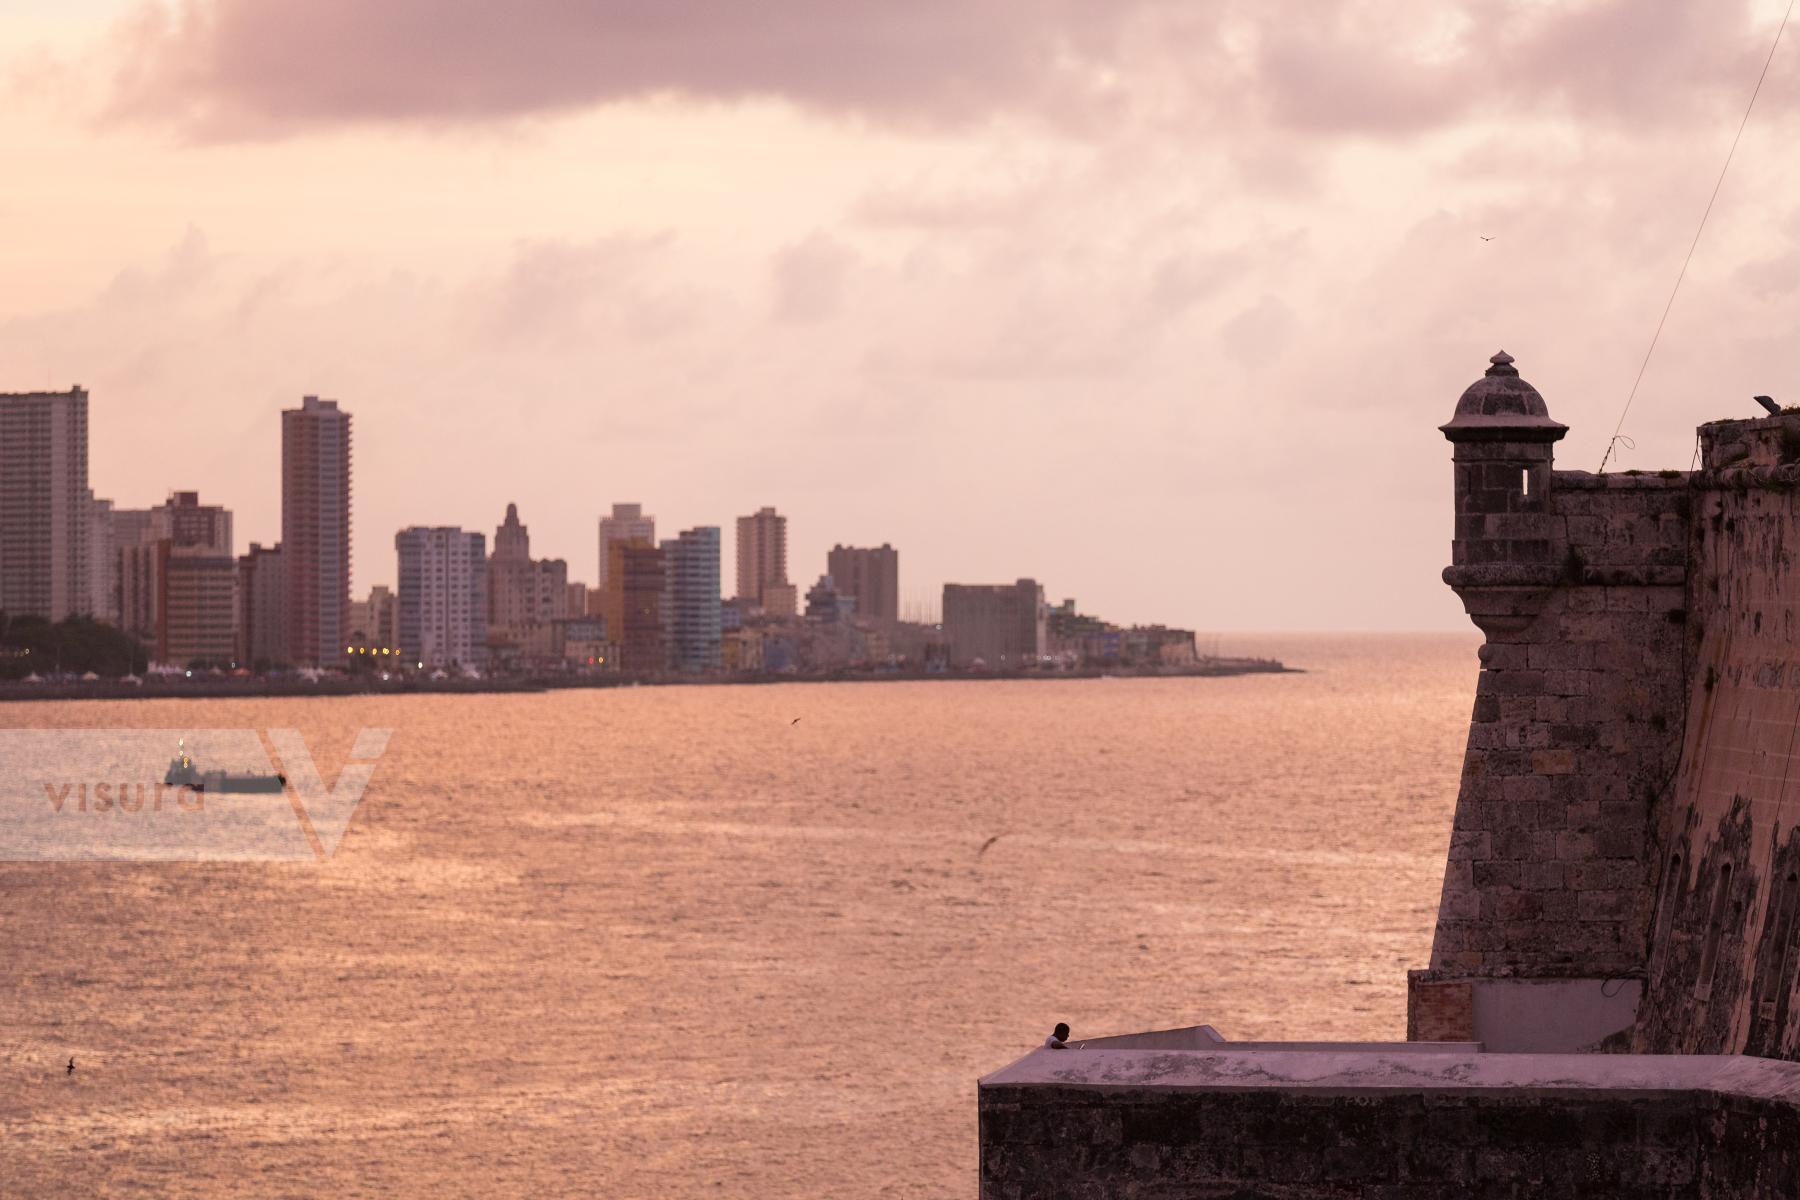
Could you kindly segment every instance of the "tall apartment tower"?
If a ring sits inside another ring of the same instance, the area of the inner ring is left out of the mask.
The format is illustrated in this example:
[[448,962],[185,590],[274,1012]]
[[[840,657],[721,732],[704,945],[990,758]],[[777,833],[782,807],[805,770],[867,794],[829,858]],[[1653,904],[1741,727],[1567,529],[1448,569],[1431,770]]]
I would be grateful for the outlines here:
[[429,668],[479,664],[485,651],[486,573],[485,536],[452,527],[414,527],[396,534],[398,562],[397,638],[404,658]]
[[137,538],[116,547],[114,559],[118,567],[121,627],[146,641],[153,661],[181,667],[197,662],[221,664],[237,657],[237,628],[241,614],[236,592],[238,565],[232,554],[232,515],[222,506],[201,504],[197,492],[173,492],[164,504],[147,510],[140,522],[132,514],[112,513],[114,519],[129,517]]
[[282,411],[282,549],[287,590],[288,661],[297,665],[321,665],[343,661],[350,595],[351,501],[351,417],[333,401],[305,395],[301,408]]
[[655,545],[655,518],[643,515],[641,503],[614,503],[610,516],[600,517],[598,544],[598,588],[602,591],[607,590],[611,581],[612,556],[608,549],[613,543],[639,541]]
[[885,543],[877,548],[834,546],[828,555],[828,572],[840,593],[855,597],[855,615],[886,623],[898,622],[898,552]]
[[769,608],[767,592],[772,588],[784,588],[788,585],[786,519],[770,507],[764,507],[754,514],[737,518],[737,598],[758,607]]
[[664,540],[661,547],[665,566],[665,622],[666,663],[670,670],[686,673],[700,673],[718,669],[721,664],[720,528],[704,526],[681,532],[677,538]]
[[48,392],[0,394],[0,610],[14,616],[35,615],[54,621],[90,611],[89,536],[92,517],[88,484],[88,392],[78,386],[65,393]]

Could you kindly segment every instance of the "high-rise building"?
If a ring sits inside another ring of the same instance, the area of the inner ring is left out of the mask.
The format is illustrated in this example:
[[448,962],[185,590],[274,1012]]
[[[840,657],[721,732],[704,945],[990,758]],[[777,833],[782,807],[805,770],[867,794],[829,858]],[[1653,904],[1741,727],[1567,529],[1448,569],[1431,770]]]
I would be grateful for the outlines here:
[[145,639],[153,638],[156,615],[149,582],[154,569],[154,556],[143,558],[138,549],[155,541],[153,534],[152,509],[125,509],[114,507],[110,513],[110,541],[108,554],[111,586],[110,620],[121,629]]
[[118,577],[118,624],[145,642],[151,660],[172,667],[196,663],[221,664],[237,659],[240,606],[237,599],[237,564],[232,555],[232,513],[221,506],[201,504],[196,492],[174,492],[163,505],[142,511],[114,510],[109,513],[109,536],[121,541],[112,554]]
[[113,504],[111,500],[95,497],[90,488],[87,494],[87,554],[88,558],[87,577],[89,596],[85,611],[99,621],[118,626],[117,603],[118,571],[117,549],[113,540]]
[[669,669],[687,674],[718,670],[721,664],[720,529],[714,526],[700,526],[662,542],[665,577],[666,662]]
[[598,550],[599,554],[597,587],[604,592],[611,581],[611,558],[609,547],[616,542],[640,541],[655,545],[655,518],[643,515],[641,503],[615,503],[609,516],[600,517],[599,523]]
[[640,539],[613,542],[609,547],[612,585],[603,593],[607,610],[602,614],[611,638],[618,647],[622,671],[654,673],[665,668],[664,629],[665,586],[664,552]]
[[485,649],[486,578],[485,535],[452,527],[411,527],[396,534],[398,565],[397,639],[405,660],[423,664],[426,668],[479,665]]
[[160,590],[160,615],[152,656],[155,661],[178,666],[200,663],[219,666],[236,658],[236,562],[232,556],[207,545],[181,546],[167,538],[155,543]]
[[286,615],[289,642],[288,661],[298,665],[338,664],[343,659],[350,593],[351,508],[351,416],[334,401],[306,395],[300,408],[283,410],[282,549],[288,596]]
[[1022,579],[1011,585],[943,585],[943,631],[950,648],[950,660],[954,666],[968,666],[979,660],[990,669],[1032,666],[1047,652],[1046,608],[1043,588],[1031,579]]
[[488,608],[485,618],[490,639],[517,644],[525,641],[534,627],[568,616],[567,563],[560,559],[536,560],[531,559],[528,528],[519,521],[516,504],[508,504],[504,521],[496,530],[493,552],[488,561]]
[[834,546],[828,555],[828,571],[839,591],[855,598],[857,616],[892,624],[898,620],[898,552],[885,543],[877,548]]
[[578,582],[567,582],[565,586],[564,612],[570,618],[589,616],[589,590],[586,584]]
[[282,546],[265,547],[253,542],[246,553],[238,559],[238,601],[239,605],[237,659],[247,666],[276,666],[288,662],[289,646],[285,617],[287,596]]
[[14,617],[30,615],[57,621],[88,611],[92,601],[89,579],[90,494],[88,487],[88,393],[78,386],[65,393],[48,392],[0,394],[0,610]]
[[[788,584],[786,518],[771,507],[764,507],[754,514],[737,518],[737,598],[757,607],[769,608],[764,594],[772,587],[784,587]],[[783,615],[793,615],[790,609]]]

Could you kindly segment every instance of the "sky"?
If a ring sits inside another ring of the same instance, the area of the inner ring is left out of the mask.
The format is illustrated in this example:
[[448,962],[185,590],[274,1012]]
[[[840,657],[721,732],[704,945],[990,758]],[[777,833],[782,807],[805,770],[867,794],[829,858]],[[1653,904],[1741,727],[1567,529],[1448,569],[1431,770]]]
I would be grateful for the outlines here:
[[[492,531],[515,501],[538,556],[567,558],[572,579],[594,581],[597,519],[614,501],[641,501],[665,536],[701,523],[724,527],[726,591],[733,581],[734,518],[771,504],[789,517],[789,576],[805,589],[834,543],[898,547],[903,606],[934,608],[940,583],[1033,579],[1104,618],[1214,630],[1468,630],[1440,576],[1452,530],[1449,448],[1436,428],[1501,348],[1570,428],[1557,465],[1593,471],[1605,452],[1787,4],[1781,0],[658,0],[12,0],[0,8],[0,390],[90,389],[90,483],[121,506],[144,507],[181,488],[233,509],[238,545],[279,538],[279,410],[318,393],[354,413],[354,590],[394,580],[393,532],[418,523]],[[1800,400],[1800,22],[1787,30],[1627,421],[1615,469],[1689,467],[1698,422],[1755,414],[1752,393]]]

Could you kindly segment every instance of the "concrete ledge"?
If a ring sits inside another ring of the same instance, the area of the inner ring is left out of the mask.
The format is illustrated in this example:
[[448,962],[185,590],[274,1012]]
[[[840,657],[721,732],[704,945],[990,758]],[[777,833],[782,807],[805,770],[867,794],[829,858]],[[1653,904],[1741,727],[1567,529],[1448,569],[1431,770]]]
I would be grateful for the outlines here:
[[1594,1092],[1651,1094],[1726,1093],[1800,1105],[1800,1063],[1740,1056],[1658,1056],[1595,1054],[1490,1054],[1456,1044],[1356,1043],[1311,1050],[1306,1043],[1226,1044],[1214,1051],[1166,1051],[1119,1049],[1039,1049],[979,1081],[979,1088],[1021,1087],[1243,1091],[1277,1089],[1332,1095],[1400,1090],[1462,1095],[1503,1089],[1513,1095],[1557,1095]]
[[1175,1200],[1224,1197],[1342,1200],[1357,1196],[1433,1200],[1473,1196],[1692,1197],[1749,1200],[1800,1195],[1800,1064],[1732,1056],[1501,1054],[1370,1045],[1353,1048],[1266,1050],[1227,1045],[1216,1050],[1037,1049],[980,1081],[981,1195],[988,1200],[1139,1195]]

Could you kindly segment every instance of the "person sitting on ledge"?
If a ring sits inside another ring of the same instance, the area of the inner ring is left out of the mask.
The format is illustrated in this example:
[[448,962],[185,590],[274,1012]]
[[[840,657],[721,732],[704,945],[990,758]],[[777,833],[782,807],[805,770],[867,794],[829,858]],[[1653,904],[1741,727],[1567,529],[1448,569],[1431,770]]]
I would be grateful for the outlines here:
[[1067,1049],[1067,1040],[1070,1034],[1070,1027],[1065,1023],[1059,1023],[1054,1026],[1053,1033],[1044,1041],[1044,1047],[1052,1049]]

